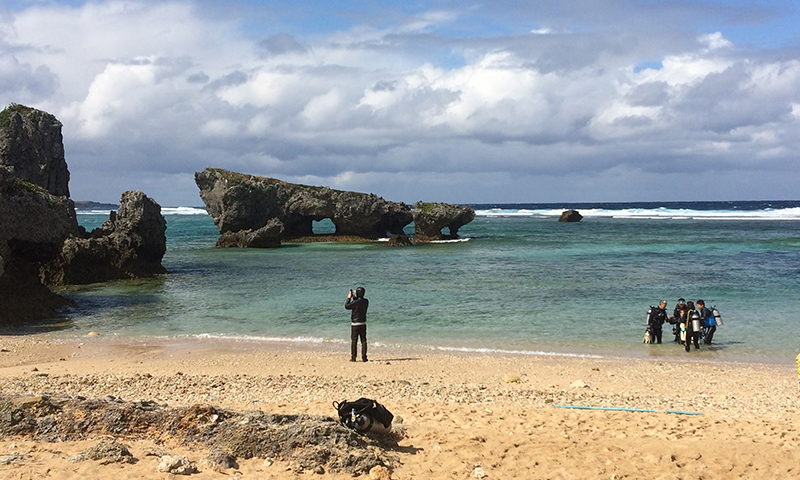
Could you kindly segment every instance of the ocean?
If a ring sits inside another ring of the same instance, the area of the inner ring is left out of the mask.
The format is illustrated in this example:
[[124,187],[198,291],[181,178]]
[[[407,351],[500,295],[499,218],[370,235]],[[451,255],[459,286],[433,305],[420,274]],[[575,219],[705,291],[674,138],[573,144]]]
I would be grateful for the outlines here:
[[[460,240],[409,247],[388,247],[385,242],[284,244],[280,249],[215,249],[218,231],[202,207],[165,208],[168,250],[162,262],[170,273],[155,279],[120,281],[66,289],[63,293],[77,304],[67,315],[37,328],[61,337],[80,337],[93,330],[112,337],[216,338],[252,342],[289,342],[322,349],[341,349],[343,357],[349,355],[349,312],[343,308],[348,289],[364,285],[369,302],[368,335],[372,357],[378,359],[382,348],[396,347],[470,354],[527,355],[563,355],[759,363],[793,363],[800,347],[800,201],[781,202],[705,202],[471,205],[476,211],[476,219],[459,230]],[[663,345],[642,344],[648,307],[665,298],[670,315],[678,298],[701,299],[720,310],[724,323],[717,329],[714,344],[689,353],[672,341],[671,327],[665,324]],[[109,212],[78,211],[78,221],[88,229],[101,225]],[[585,217],[579,223],[558,223],[557,218],[565,208],[575,208]],[[315,224],[315,233],[330,233],[334,227],[328,220]]]

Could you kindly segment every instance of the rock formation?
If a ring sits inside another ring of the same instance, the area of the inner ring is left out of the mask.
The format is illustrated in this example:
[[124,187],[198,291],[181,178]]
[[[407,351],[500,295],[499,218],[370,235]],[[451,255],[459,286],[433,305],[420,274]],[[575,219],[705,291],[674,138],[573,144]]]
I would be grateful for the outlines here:
[[[57,308],[68,305],[70,301],[52,292],[48,286],[102,281],[112,278],[127,278],[164,272],[160,262],[165,250],[164,220],[157,204],[139,192],[126,192],[120,214],[90,236],[78,224],[68,187],[69,173],[64,156],[60,122],[51,114],[20,105],[13,104],[0,112],[0,326],[54,315]],[[96,245],[90,248],[82,245],[93,240]]]
[[[316,187],[288,183],[277,179],[237,173],[219,169],[209,168],[195,174],[195,179],[208,212],[213,218],[221,234],[250,230],[258,231],[274,218],[283,225],[282,239],[295,239],[313,235],[313,222],[329,218],[336,227],[335,235],[375,239],[401,233],[404,226],[412,221],[411,209],[403,203],[387,201],[373,194],[369,194],[336,190],[326,187]],[[257,246],[243,242],[235,246]]]
[[161,213],[160,205],[140,191],[128,191],[122,194],[118,214],[112,211],[109,219],[99,228],[92,231],[88,238],[73,236],[66,239],[58,257],[42,267],[42,278],[47,285],[87,284],[116,279],[125,279],[147,277],[167,272],[160,262],[166,251],[166,222]]
[[389,239],[387,243],[388,246],[409,246],[414,245],[410,238],[406,235],[396,234]]
[[[420,203],[413,212],[405,203],[387,201],[373,194],[344,191],[323,187],[292,184],[276,179],[238,173],[219,169],[208,168],[194,175],[208,213],[213,217],[221,235],[216,246],[257,247],[280,246],[280,240],[306,239],[313,236],[313,222],[329,218],[335,226],[335,233],[330,238],[341,240],[375,239],[395,235],[403,235],[403,228],[414,220],[416,230],[415,243],[446,238],[456,238],[458,229],[474,218],[474,211],[468,207],[461,207],[440,203]],[[442,234],[442,228],[449,228],[449,234]]]
[[558,220],[560,222],[579,222],[583,218],[581,214],[577,211],[572,209],[568,209],[570,210],[563,211],[561,215]]
[[[413,216],[415,227],[415,235],[414,240],[418,242],[426,241],[458,238],[458,229],[473,220],[475,216],[474,210],[468,207],[442,203],[416,202],[413,205]],[[449,234],[442,234],[442,228],[449,228]]]
[[0,325],[22,322],[30,318],[37,318],[50,315],[57,309],[70,303],[67,299],[55,294],[39,281],[39,262],[49,261],[56,257],[64,240],[70,235],[79,232],[72,204],[67,197],[53,195],[39,186],[15,177],[12,168],[0,165]]
[[0,165],[12,166],[16,177],[45,189],[50,193],[57,196],[69,196],[69,174],[65,157],[61,130],[62,125],[52,114],[17,104],[12,104],[0,113]]
[[226,232],[221,234],[217,242],[217,247],[226,248],[226,247],[255,248],[271,248],[280,247],[284,228],[282,223],[276,218],[272,218],[261,228],[254,230],[249,229],[232,232]]
[[[396,454],[401,433],[361,435],[343,426],[333,417],[298,414],[288,415],[271,414],[260,411],[238,411],[205,404],[171,407],[150,401],[126,402],[111,396],[100,399],[49,396],[15,397],[0,395],[0,437],[20,436],[48,442],[83,440],[94,437],[131,437],[163,439],[170,437],[183,444],[205,446],[221,452],[232,460],[258,457],[289,461],[296,465],[294,473],[315,472],[347,473],[353,476],[365,475],[376,466],[395,466],[399,460]],[[135,461],[130,452],[114,443],[96,445],[85,452],[84,457],[112,463]]]

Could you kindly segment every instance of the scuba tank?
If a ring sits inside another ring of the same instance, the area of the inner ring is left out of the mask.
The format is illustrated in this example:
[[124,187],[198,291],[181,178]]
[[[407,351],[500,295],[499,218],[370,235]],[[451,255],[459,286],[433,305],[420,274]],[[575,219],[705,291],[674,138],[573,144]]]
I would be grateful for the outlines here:
[[691,320],[692,330],[695,334],[696,333],[702,332],[702,326],[700,317],[698,313],[694,312],[691,316]]
[[712,307],[712,315],[717,326],[719,326],[723,325],[723,324],[720,313],[719,312],[715,307]]
[[646,316],[646,325],[650,326],[650,320],[653,308],[651,305],[650,307],[647,311]]

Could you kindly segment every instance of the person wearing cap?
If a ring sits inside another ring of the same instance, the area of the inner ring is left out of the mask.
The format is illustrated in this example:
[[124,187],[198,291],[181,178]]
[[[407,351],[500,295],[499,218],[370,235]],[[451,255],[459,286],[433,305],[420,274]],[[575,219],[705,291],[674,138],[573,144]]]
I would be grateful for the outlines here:
[[668,318],[666,311],[667,302],[664,300],[660,300],[658,307],[652,308],[648,321],[648,327],[650,331],[653,343],[662,344],[662,326]]
[[367,310],[369,305],[369,301],[365,296],[365,287],[358,287],[354,292],[350,289],[345,304],[345,308],[351,311],[351,363],[356,361],[358,341],[360,337],[362,349],[362,361],[367,363],[367,345],[366,332]]
[[669,318],[669,323],[673,325],[673,329],[674,339],[675,343],[683,343],[681,339],[681,329],[680,327],[681,323],[685,322],[687,308],[685,299],[679,298],[677,303],[673,312],[673,316]]

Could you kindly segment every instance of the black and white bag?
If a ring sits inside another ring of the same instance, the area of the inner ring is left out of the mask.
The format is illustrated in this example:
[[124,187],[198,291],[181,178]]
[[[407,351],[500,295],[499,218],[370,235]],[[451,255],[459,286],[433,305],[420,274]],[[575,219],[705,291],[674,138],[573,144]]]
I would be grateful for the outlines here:
[[353,402],[344,401],[340,402],[333,402],[333,405],[337,410],[340,422],[344,426],[354,430],[359,433],[373,432],[380,433],[388,433],[391,429],[391,423],[393,419],[393,415],[385,407],[374,400],[365,398],[361,398]]

